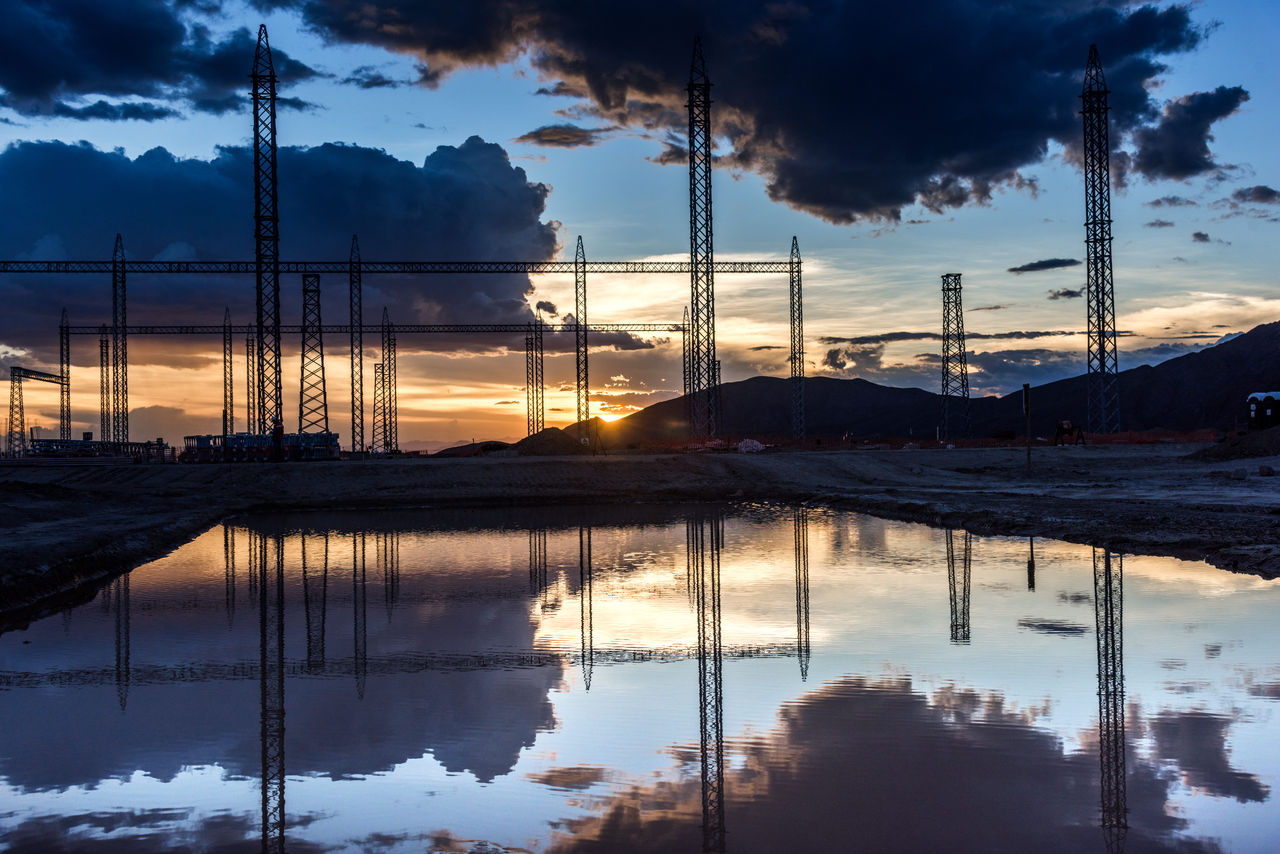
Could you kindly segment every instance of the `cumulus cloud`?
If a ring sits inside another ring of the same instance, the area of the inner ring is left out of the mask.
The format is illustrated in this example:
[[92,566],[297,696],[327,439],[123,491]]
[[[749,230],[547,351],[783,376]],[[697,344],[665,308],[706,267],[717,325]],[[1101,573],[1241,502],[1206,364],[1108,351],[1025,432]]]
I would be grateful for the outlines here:
[[[420,164],[402,161],[381,150],[334,144],[279,150],[281,252],[284,258],[346,259],[352,233],[360,233],[364,258],[548,259],[557,251],[554,224],[542,220],[548,189],[511,164],[502,147],[473,137],[459,146],[440,146]],[[2,257],[109,258],[115,232],[121,232],[130,258],[252,259],[252,166],[248,149],[222,147],[211,160],[177,158],[160,147],[134,158],[80,144],[33,142],[12,145],[0,153],[0,179],[10,205],[25,212],[0,233]],[[364,303],[368,323],[387,305],[395,322],[528,322],[531,284],[526,275],[395,277],[365,275]],[[61,307],[67,306],[73,324],[96,324],[109,316],[109,284],[90,276],[5,276],[0,282],[0,296],[10,308],[0,321],[0,345],[33,351],[47,363],[56,360],[56,325]],[[168,281],[137,275],[130,278],[130,319],[218,323],[228,305],[235,322],[248,323],[254,313],[252,277],[183,277]],[[327,322],[345,321],[346,277],[326,277],[322,283]],[[300,283],[290,276],[281,282],[284,323],[300,322]],[[405,339],[402,348],[422,345],[426,338]]]
[[[1156,6],[1074,0],[1051,3],[993,4],[979,0],[932,0],[924,4],[826,4],[756,0],[724,5],[685,0],[662,4],[619,0],[582,15],[578,4],[540,0],[490,0],[461,8],[456,3],[405,1],[372,4],[359,0],[259,0],[258,6],[296,9],[308,25],[334,41],[373,44],[420,59],[428,86],[465,67],[500,65],[526,55],[545,82],[539,92],[581,99],[565,115],[641,129],[666,146],[651,160],[678,164],[685,153],[663,135],[683,136],[687,128],[685,101],[692,34],[702,33],[716,100],[714,126],[722,144],[720,165],[762,175],[770,198],[833,222],[900,218],[902,207],[915,203],[935,211],[989,200],[1001,186],[1035,191],[1025,168],[1042,161],[1054,141],[1079,153],[1078,101],[1088,44],[1098,43],[1111,92],[1113,139],[1119,144],[1162,116],[1151,86],[1166,67],[1160,58],[1195,48],[1204,34],[1191,20],[1190,3]],[[1169,169],[1168,136],[1176,129],[1197,131],[1216,114],[1196,94],[1172,103],[1161,131],[1141,146],[1148,169]],[[849,86],[811,86],[803,80],[852,80]],[[998,63],[974,60],[998,55]]]
[[1039,260],[1018,266],[1008,268],[1007,272],[1018,274],[1064,268],[1078,265],[1082,262],[1077,259],[1052,258]]
[[1234,113],[1249,97],[1247,91],[1238,86],[1220,86],[1210,92],[1197,92],[1176,99],[1167,104],[1157,124],[1136,129],[1133,136],[1137,149],[1133,162],[1135,170],[1150,179],[1183,179],[1219,169],[1220,165],[1213,160],[1209,147],[1213,137],[1209,130],[1213,123]]
[[1251,187],[1238,189],[1233,192],[1231,197],[1234,201],[1242,203],[1271,204],[1280,203],[1280,192],[1264,184]]
[[[193,19],[186,3],[131,0],[103,3],[92,0],[62,0],[56,4],[38,0],[10,0],[5,6],[5,25],[0,31],[0,104],[24,115],[83,119],[152,120],[176,114],[175,105],[184,104],[200,112],[223,113],[247,105],[245,92],[257,36],[245,28],[217,37],[203,24]],[[317,76],[318,72],[290,56],[288,52],[275,47],[272,59],[282,87]],[[108,102],[101,97],[116,99],[141,98],[147,101]],[[282,106],[302,106],[302,102],[286,99]]]
[[1193,242],[1203,243],[1207,243],[1211,242],[1211,237],[1205,232],[1197,231],[1192,233],[1192,238]]

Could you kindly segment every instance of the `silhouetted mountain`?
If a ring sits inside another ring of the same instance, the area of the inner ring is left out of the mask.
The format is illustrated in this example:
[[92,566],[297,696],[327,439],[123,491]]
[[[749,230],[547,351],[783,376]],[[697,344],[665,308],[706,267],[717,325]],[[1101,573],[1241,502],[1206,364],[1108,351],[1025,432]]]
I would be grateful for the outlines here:
[[[1120,371],[1120,418],[1122,430],[1228,428],[1245,419],[1248,393],[1280,388],[1280,322],[1262,325],[1231,340],[1151,366],[1144,365]],[[886,387],[862,379],[844,380],[819,377],[805,379],[807,435],[811,436],[908,437],[932,438],[939,422],[941,395],[916,388]],[[721,436],[785,437],[791,434],[791,390],[788,378],[757,377],[721,386]],[[680,441],[688,436],[684,397],[661,402],[602,428],[602,439],[614,447],[637,442]],[[1087,418],[1087,377],[1082,375],[1032,388],[1033,432],[1052,436],[1056,422],[1067,418],[1083,424]],[[970,403],[971,435],[980,438],[999,430],[1023,431],[1021,391],[998,397],[973,398]]]

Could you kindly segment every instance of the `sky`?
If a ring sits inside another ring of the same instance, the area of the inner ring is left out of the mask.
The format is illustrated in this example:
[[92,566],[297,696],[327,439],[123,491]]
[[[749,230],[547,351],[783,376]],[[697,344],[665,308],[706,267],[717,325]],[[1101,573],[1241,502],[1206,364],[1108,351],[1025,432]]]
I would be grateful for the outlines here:
[[[693,36],[702,37],[713,94],[715,248],[718,259],[784,259],[795,235],[804,259],[806,373],[938,390],[941,273],[961,272],[972,391],[992,395],[1084,372],[1085,319],[1079,95],[1089,44],[1097,44],[1110,91],[1116,311],[1121,370],[1183,354],[1280,316],[1271,249],[1280,221],[1278,82],[1269,60],[1280,22],[1273,4],[939,0],[899,7],[850,2],[614,2],[583,13],[578,4],[498,0],[461,4],[342,0],[13,0],[0,39],[1,257],[25,259],[107,259],[118,231],[132,259],[251,259],[253,254],[248,76],[258,24],[267,24],[280,85],[280,249],[283,259],[345,260],[355,232],[365,260],[567,260],[579,235],[590,260],[688,259],[687,83]],[[515,440],[525,433],[523,338],[403,338],[399,342],[399,432],[403,448],[485,438]],[[450,323],[561,321],[574,310],[571,276],[365,277],[365,321]],[[168,437],[221,430],[220,341],[136,337],[130,343],[131,435]],[[110,283],[102,277],[6,277],[0,278],[0,364],[57,370],[57,320],[64,306],[73,325],[110,322]],[[725,381],[788,373],[786,276],[720,276],[716,283],[717,344]],[[612,419],[681,391],[678,335],[601,339],[591,354],[592,413]],[[253,279],[134,276],[129,279],[130,322],[251,323]],[[689,297],[687,276],[590,278],[590,323],[679,321]],[[97,349],[88,337],[73,341],[73,433],[97,429]],[[567,335],[547,342],[548,425],[573,421],[573,357]],[[346,445],[350,432],[347,342],[326,340],[329,420]],[[57,429],[57,389],[27,384],[27,423]],[[298,406],[298,342],[284,342],[285,426]],[[322,280],[324,321],[346,322],[345,276]],[[284,323],[300,322],[301,281],[282,282]],[[237,359],[237,420],[243,428],[244,364]],[[366,355],[366,389],[371,388],[376,341]]]

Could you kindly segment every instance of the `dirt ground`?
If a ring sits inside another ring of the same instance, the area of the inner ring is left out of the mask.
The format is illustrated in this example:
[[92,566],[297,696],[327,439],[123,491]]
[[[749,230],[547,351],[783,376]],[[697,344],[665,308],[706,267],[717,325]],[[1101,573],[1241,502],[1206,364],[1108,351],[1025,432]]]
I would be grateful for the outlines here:
[[1112,445],[1034,449],[1030,473],[1022,449],[866,450],[551,457],[386,460],[321,463],[160,466],[65,464],[0,466],[0,617],[47,609],[97,581],[164,554],[225,517],[268,510],[693,501],[804,502],[991,534],[1056,538],[1132,552],[1202,559],[1222,568],[1273,577],[1280,575],[1280,477],[1260,476],[1260,470],[1280,467],[1280,456],[1224,461],[1187,459],[1200,445]]

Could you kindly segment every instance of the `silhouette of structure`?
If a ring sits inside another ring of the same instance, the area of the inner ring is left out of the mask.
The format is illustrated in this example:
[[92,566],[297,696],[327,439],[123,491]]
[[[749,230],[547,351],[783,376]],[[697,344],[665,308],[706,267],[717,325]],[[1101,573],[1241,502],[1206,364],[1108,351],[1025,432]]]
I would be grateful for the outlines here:
[[259,564],[262,569],[261,592],[259,597],[261,713],[260,717],[262,780],[261,791],[263,851],[272,854],[284,854],[285,811],[284,702],[284,573],[283,540],[279,535],[270,539],[259,535]]
[[259,391],[257,349],[257,338],[246,338],[246,405],[247,431],[252,434],[258,434],[263,432],[259,419],[258,396]]
[[724,853],[725,847],[722,647],[721,638],[720,583],[720,558],[723,541],[723,518],[714,512],[708,516],[699,515],[687,526],[689,573],[695,591],[699,674],[700,748],[703,817],[703,851]]
[[792,389],[792,429],[794,437],[803,439],[806,433],[805,416],[805,375],[801,260],[797,238],[793,236],[789,265],[790,351],[791,385]]
[[263,24],[259,30],[251,78],[254,127],[255,266],[257,307],[258,407],[257,422],[261,430],[269,430],[275,421],[283,422],[281,372],[279,260],[279,228],[277,186],[276,93],[277,83],[266,28]]
[[379,537],[379,558],[383,571],[383,581],[384,603],[387,615],[388,624],[390,624],[395,607],[399,602],[400,594],[400,570],[399,566],[400,550],[400,537],[399,532],[383,532]]
[[110,347],[110,338],[107,326],[102,326],[99,333],[99,357],[100,363],[99,404],[99,438],[105,442],[109,442],[113,429],[111,394]]
[[1034,537],[1029,537],[1029,547],[1027,565],[1027,588],[1028,592],[1035,592],[1035,566],[1034,543]]
[[10,371],[10,393],[8,427],[6,446],[6,453],[13,458],[25,455],[27,448],[27,430],[25,420],[25,409],[22,384],[28,380],[38,381],[56,384],[65,389],[66,384],[65,375],[57,375],[12,365]]
[[943,319],[941,405],[941,438],[945,440],[957,437],[954,431],[963,436],[969,436],[969,389],[961,289],[961,273],[942,274]]
[[701,40],[697,38],[694,43],[688,88],[690,203],[691,343],[689,387],[692,398],[691,434],[695,438],[704,439],[716,437],[718,423],[715,405],[716,363],[713,228],[711,178],[713,141],[711,131],[711,84],[705,68]]
[[222,434],[226,436],[234,433],[234,389],[233,354],[233,336],[229,308],[225,308],[224,313],[223,336],[223,393]]
[[579,591],[580,611],[581,659],[585,690],[590,691],[593,672],[594,660],[593,613],[593,577],[591,543],[591,527],[579,527],[579,551],[580,587]]
[[1097,433],[1113,433],[1119,431],[1118,363],[1112,266],[1112,228],[1110,194],[1108,105],[1108,91],[1095,44],[1091,44],[1081,97],[1082,101],[1085,195],[1087,331],[1088,417],[1089,431]]
[[796,651],[799,662],[802,681],[807,681],[811,649],[810,644],[808,546],[808,515],[807,508],[797,507],[794,512],[796,591],[797,634]]
[[531,323],[525,336],[527,435],[534,435],[545,428],[545,396],[543,324],[540,316]]
[[371,452],[376,453],[386,453],[388,449],[387,430],[387,416],[385,370],[383,362],[374,364],[374,398]]
[[325,380],[320,300],[320,277],[314,273],[303,276],[302,348],[298,427],[298,433],[317,432],[328,433],[328,413]]
[[1109,851],[1116,852],[1122,849],[1127,827],[1126,741],[1124,707],[1123,630],[1123,572],[1122,557],[1106,550],[1093,549],[1094,598],[1097,646],[1099,721],[1099,753],[1101,777],[1101,822]]
[[548,586],[547,567],[547,529],[532,529],[528,532],[529,540],[529,559],[530,587],[533,592],[545,595]]
[[353,672],[355,677],[357,696],[362,700],[365,693],[368,669],[367,644],[367,589],[366,556],[367,542],[365,533],[353,534]]
[[108,441],[125,442],[129,440],[127,329],[127,303],[125,257],[122,237],[117,233],[112,260],[113,320],[112,325],[112,382],[111,411],[112,432],[110,437],[103,437]]
[[64,441],[71,440],[70,403],[70,346],[69,323],[67,311],[63,308],[60,319],[59,332],[59,375],[61,379],[59,406],[59,438]]
[[308,573],[307,550],[307,535],[304,531],[301,535],[301,564],[306,632],[306,659],[308,671],[321,674],[325,668],[325,643],[327,604],[327,587],[329,564],[329,537],[326,533],[322,538],[323,549],[321,566],[318,579],[314,570]]
[[967,531],[963,532],[963,539],[960,570],[957,572],[956,553],[953,530],[947,529],[945,534],[950,606],[950,637],[953,644],[968,644],[971,638],[970,629],[971,553],[971,534]]
[[574,264],[575,282],[575,327],[576,407],[576,420],[581,425],[579,430],[587,430],[589,418],[588,320],[587,315],[586,263],[582,238],[578,235]]
[[357,236],[353,234],[350,252],[348,276],[349,280],[350,371],[351,377],[351,449],[354,454],[364,452],[363,354],[362,264]]
[[382,347],[382,379],[384,386],[382,392],[384,407],[384,432],[382,449],[384,453],[398,452],[397,356],[396,351],[396,331],[389,318],[389,311],[384,307],[381,327]]
[[225,608],[229,629],[233,624],[236,605],[236,552],[235,529],[231,526],[224,523],[223,527],[224,537],[224,570],[225,592]]

